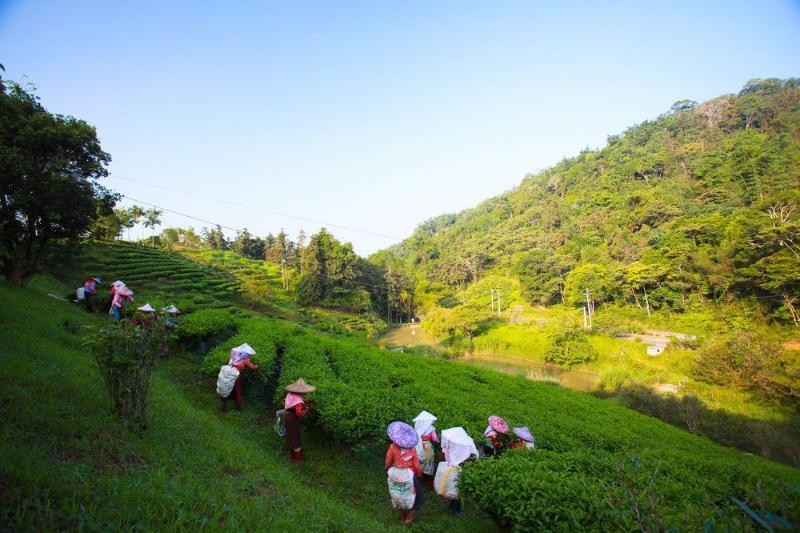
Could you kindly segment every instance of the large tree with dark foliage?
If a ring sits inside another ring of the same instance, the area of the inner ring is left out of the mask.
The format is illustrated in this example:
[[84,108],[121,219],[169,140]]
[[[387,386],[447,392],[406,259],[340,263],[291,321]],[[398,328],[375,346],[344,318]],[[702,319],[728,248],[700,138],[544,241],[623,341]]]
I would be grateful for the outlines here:
[[111,157],[102,150],[94,127],[79,119],[50,113],[43,107],[38,98],[18,85],[0,80],[0,271],[13,285],[22,286],[42,269],[44,259],[53,242],[72,239],[86,235],[93,221],[100,214],[111,212],[117,197],[95,181],[107,175],[106,167]]

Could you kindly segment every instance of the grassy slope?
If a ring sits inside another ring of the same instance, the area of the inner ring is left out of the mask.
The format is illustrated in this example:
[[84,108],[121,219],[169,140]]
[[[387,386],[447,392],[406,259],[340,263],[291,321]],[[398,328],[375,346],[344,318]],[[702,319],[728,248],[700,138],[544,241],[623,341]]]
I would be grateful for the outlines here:
[[[668,330],[697,335],[702,340],[710,338],[727,328],[722,314],[710,305],[706,310],[681,313],[654,312],[649,320],[642,310],[615,305],[605,306],[600,305],[595,318],[595,332],[588,337],[598,356],[596,361],[571,367],[599,374],[601,384],[612,392],[616,385],[633,381],[653,385],[670,383],[681,386],[681,393],[696,395],[710,407],[764,420],[786,420],[795,415],[790,407],[756,401],[752,393],[740,391],[727,387],[699,382],[692,378],[691,369],[697,351],[680,347],[670,342],[666,351],[656,358],[646,354],[647,343],[613,338],[610,333],[642,332],[646,329]],[[491,308],[489,287],[504,286],[505,309],[516,308],[524,324],[509,324],[508,312],[502,319],[496,319],[480,330],[473,340],[474,351],[490,354],[503,354],[543,362],[555,339],[565,331],[576,327],[582,320],[581,310],[563,304],[546,307],[529,305],[521,296],[518,279],[488,272],[481,281],[456,294],[456,301],[487,310]],[[780,328],[776,328],[776,334],[784,332]]]
[[[106,319],[44,295],[47,291],[62,294],[66,287],[51,279],[40,278],[21,291],[0,282],[0,415],[3,421],[0,443],[0,522],[15,529],[28,528],[176,528],[287,529],[298,524],[317,530],[374,530],[396,526],[396,516],[389,506],[379,457],[347,457],[309,435],[310,462],[299,468],[288,464],[281,441],[260,420],[264,408],[251,401],[243,413],[218,413],[210,380],[198,376],[198,360],[190,355],[170,357],[157,371],[152,392],[151,428],[141,434],[130,432],[112,417],[103,383],[81,343],[82,326],[95,325]],[[488,529],[492,525],[475,514],[457,522],[440,511],[443,503],[433,498],[418,529]]]

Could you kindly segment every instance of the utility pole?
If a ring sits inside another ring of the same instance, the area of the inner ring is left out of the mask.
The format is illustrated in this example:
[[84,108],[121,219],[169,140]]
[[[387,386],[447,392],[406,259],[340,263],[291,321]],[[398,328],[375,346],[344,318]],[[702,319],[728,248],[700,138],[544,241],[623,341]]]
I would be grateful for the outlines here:
[[497,290],[498,306],[498,315],[501,315],[502,313],[502,299],[501,292],[498,288]]
[[389,290],[387,286],[387,324],[391,325],[391,312],[390,303]]
[[493,289],[490,289],[491,301],[491,307],[492,313],[494,310],[494,293],[495,289],[491,288]]
[[585,290],[586,305],[584,313],[585,317],[585,324],[588,318],[588,329],[591,330],[592,328],[592,317],[594,310],[591,298],[590,291],[587,287]]

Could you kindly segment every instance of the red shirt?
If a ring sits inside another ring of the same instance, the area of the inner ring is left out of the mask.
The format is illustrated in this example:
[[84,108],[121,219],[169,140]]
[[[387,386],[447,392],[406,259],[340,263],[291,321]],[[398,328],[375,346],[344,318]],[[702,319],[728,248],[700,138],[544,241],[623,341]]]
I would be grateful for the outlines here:
[[386,455],[385,466],[387,470],[392,467],[403,468],[411,468],[417,477],[422,477],[422,472],[419,459],[415,449],[405,450],[393,443],[390,446]]
[[295,405],[291,408],[294,412],[294,414],[298,417],[303,417],[307,415],[311,412],[312,408],[306,408],[304,407],[305,403],[300,403]]
[[246,365],[248,369],[249,368],[254,370],[258,368],[257,366],[252,363],[249,359],[245,359],[242,363],[234,365],[231,365],[241,371]]

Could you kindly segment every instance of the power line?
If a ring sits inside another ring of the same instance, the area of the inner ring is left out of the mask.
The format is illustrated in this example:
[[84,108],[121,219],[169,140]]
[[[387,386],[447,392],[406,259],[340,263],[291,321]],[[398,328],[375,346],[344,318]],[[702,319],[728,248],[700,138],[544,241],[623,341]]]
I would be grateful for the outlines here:
[[157,188],[164,190],[230,206],[242,208],[273,215],[318,225],[333,228],[376,236],[401,242],[403,239],[398,237],[375,232],[307,218],[287,214],[235,202],[205,196],[190,192],[150,183],[118,175],[119,174],[111,174],[111,177],[121,180]]
[[[122,194],[120,195],[134,202],[141,203],[154,208],[181,216],[194,220],[233,231],[241,233],[242,230],[230,227],[222,224],[170,209],[162,206],[138,199],[132,197],[128,195]],[[318,273],[317,276],[343,283],[351,283],[388,291],[388,285],[376,285],[353,280],[340,279]]]
[[137,199],[125,194],[121,194],[121,196],[135,202],[144,204],[157,209],[175,214],[197,221],[216,226],[240,233],[243,231],[239,229],[234,228],[215,222],[177,211],[145,201]]

